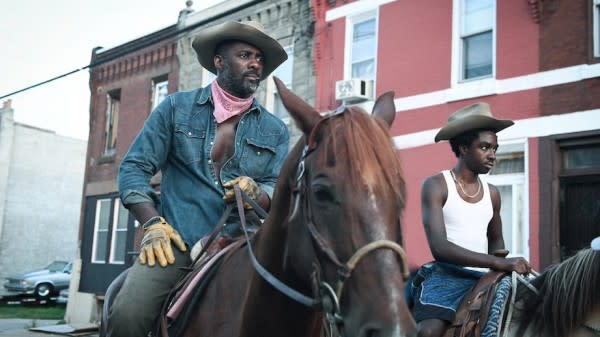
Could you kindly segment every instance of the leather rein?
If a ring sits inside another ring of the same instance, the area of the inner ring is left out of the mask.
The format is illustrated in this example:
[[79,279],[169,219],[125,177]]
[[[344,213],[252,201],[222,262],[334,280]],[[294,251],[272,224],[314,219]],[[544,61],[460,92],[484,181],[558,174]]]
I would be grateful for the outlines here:
[[254,267],[261,277],[280,292],[299,303],[318,311],[323,311],[326,320],[329,325],[331,336],[335,332],[339,335],[339,329],[343,324],[343,319],[340,308],[340,301],[343,291],[345,282],[351,275],[356,266],[361,259],[371,252],[380,249],[389,249],[399,255],[404,281],[409,277],[408,265],[405,250],[397,243],[390,240],[378,240],[370,242],[357,250],[346,263],[342,263],[336,255],[328,241],[319,233],[313,222],[312,212],[308,198],[301,197],[307,194],[308,189],[305,172],[305,160],[316,147],[314,140],[315,131],[323,121],[342,114],[344,110],[338,109],[338,111],[325,117],[315,125],[304,147],[296,172],[296,185],[293,191],[295,201],[293,210],[290,219],[295,216],[299,208],[300,200],[304,199],[304,204],[307,215],[307,226],[312,239],[313,246],[325,255],[338,269],[338,278],[335,289],[325,281],[320,280],[321,268],[317,260],[314,264],[317,279],[313,288],[314,297],[307,296],[288,286],[265,269],[258,261],[253,252],[250,239],[247,233],[243,204],[244,201],[248,203],[262,216],[265,212],[236,185],[234,189],[238,209],[245,236],[250,257]]

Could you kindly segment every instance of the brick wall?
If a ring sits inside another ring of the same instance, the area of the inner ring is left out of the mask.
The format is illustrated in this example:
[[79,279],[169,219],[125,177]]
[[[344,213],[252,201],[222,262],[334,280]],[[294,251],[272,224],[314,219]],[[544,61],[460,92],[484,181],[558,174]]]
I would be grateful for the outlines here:
[[[135,137],[152,109],[153,80],[164,77],[169,80],[169,94],[178,89],[178,65],[176,53],[177,45],[175,38],[171,38],[161,41],[137,51],[126,53],[127,49],[133,48],[139,43],[150,39],[153,35],[151,34],[142,38],[120,46],[114,49],[93,54],[92,62],[101,61],[119,53],[125,54],[111,61],[92,68],[90,75],[90,85],[92,94],[90,106],[91,110],[90,123],[89,150],[87,164],[87,180],[88,186],[86,195],[114,192],[116,188],[116,179],[120,162]],[[117,132],[116,151],[113,156],[104,156],[105,138],[106,112],[108,103],[107,94],[120,90],[120,107]],[[176,30],[175,25],[167,30]]]
[[[593,39],[592,32],[593,28],[592,9],[591,0],[580,0],[562,1],[552,0],[543,2],[540,26],[540,70],[545,71],[577,65],[598,63],[599,59],[593,57]],[[600,108],[600,79],[594,78],[586,80],[543,88],[540,93],[540,114],[545,115],[551,115]]]

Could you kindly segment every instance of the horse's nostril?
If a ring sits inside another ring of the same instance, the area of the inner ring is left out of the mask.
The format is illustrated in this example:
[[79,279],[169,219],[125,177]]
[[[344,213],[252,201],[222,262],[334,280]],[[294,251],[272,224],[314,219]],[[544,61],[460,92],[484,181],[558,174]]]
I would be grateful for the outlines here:
[[380,331],[376,329],[370,328],[372,329],[368,329],[359,337],[381,337]]
[[358,337],[384,337],[385,335],[382,331],[382,330],[379,324],[375,324],[371,323],[369,324],[364,325],[366,326],[361,327]]

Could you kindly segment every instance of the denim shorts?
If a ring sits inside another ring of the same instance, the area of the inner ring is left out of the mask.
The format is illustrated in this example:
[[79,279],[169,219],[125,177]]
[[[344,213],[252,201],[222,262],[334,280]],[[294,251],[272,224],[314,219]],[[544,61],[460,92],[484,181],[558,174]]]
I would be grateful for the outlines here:
[[484,273],[472,270],[451,264],[438,262],[433,262],[424,265],[418,270],[411,283],[410,289],[414,304],[412,312],[416,323],[426,319],[440,319],[450,322],[454,321],[457,310],[465,294],[477,281]]

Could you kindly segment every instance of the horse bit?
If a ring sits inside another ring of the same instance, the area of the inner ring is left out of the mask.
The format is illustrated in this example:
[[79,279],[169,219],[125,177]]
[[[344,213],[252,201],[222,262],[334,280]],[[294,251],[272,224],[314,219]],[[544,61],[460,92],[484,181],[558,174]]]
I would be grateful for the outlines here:
[[[340,308],[340,301],[345,283],[360,260],[370,252],[380,249],[389,249],[398,254],[401,261],[402,275],[405,281],[409,275],[408,265],[405,252],[399,244],[393,241],[384,239],[371,242],[360,248],[354,253],[346,263],[340,262],[325,238],[321,235],[313,224],[310,204],[306,200],[306,208],[308,216],[307,224],[313,243],[323,253],[337,266],[339,277],[335,289],[325,281],[320,281],[319,264],[315,262],[315,271],[317,275],[315,290],[316,294],[315,298],[309,297],[289,287],[270,273],[261,265],[253,254],[248,235],[244,229],[247,245],[252,262],[256,270],[265,280],[282,293],[294,300],[313,309],[323,311],[325,319],[328,325],[330,336],[341,336],[340,329],[343,325],[343,319]],[[322,122],[343,113],[343,109],[338,108],[336,112],[326,116],[315,125],[303,150],[296,172],[296,185],[293,192],[295,196],[294,207],[290,218],[294,218],[299,208],[300,194],[306,191],[305,174],[305,159],[315,148],[312,141],[314,132]],[[256,205],[239,187],[235,186],[236,199],[247,201],[256,209]],[[245,221],[242,203],[238,201],[238,208],[243,225]]]

